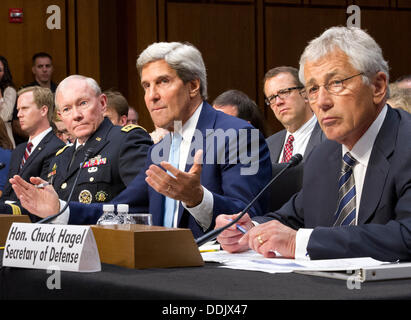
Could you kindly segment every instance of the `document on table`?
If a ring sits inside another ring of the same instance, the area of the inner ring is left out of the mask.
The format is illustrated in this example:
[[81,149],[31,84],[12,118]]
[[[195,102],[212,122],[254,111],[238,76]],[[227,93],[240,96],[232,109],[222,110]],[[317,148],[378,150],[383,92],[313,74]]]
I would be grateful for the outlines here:
[[282,273],[298,271],[340,271],[361,269],[361,268],[378,266],[387,263],[370,258],[331,259],[325,260],[300,260],[280,258],[264,258],[262,255],[251,250],[241,253],[232,254],[222,250],[215,252],[207,252],[201,253],[204,261],[209,262],[217,262],[223,264],[221,267],[234,269],[266,272],[271,273]]

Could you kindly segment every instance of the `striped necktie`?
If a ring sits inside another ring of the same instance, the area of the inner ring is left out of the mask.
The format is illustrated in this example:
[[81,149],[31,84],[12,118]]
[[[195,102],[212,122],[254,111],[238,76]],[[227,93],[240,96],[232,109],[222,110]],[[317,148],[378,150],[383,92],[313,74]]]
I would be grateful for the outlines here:
[[[174,133],[170,149],[169,159],[168,162],[173,166],[178,169],[179,165],[180,145],[182,140],[182,136],[178,133]],[[172,227],[173,225],[174,215],[176,207],[177,201],[169,197],[165,197],[164,216],[164,222],[163,222],[165,227]],[[169,171],[168,174],[172,175]]]
[[21,162],[20,169],[22,168],[30,155],[33,145],[32,142],[28,142],[26,148]]
[[283,155],[281,163],[286,163],[289,161],[293,154],[293,143],[294,139],[293,135],[290,134],[284,147]]
[[339,181],[339,198],[337,210],[335,214],[335,219],[334,226],[347,225],[354,225],[356,218],[356,193],[355,182],[353,172],[353,168],[357,161],[354,159],[348,151],[343,157],[342,166],[342,170],[341,175]]
[[74,161],[74,160],[79,152],[84,146],[84,144],[79,144],[81,145],[78,145],[72,156],[69,166],[69,170],[70,170]]

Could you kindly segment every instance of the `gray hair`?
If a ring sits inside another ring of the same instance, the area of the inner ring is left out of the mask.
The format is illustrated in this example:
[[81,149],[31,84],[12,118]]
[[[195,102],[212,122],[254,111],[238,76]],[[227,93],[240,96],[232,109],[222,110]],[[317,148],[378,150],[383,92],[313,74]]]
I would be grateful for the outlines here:
[[[387,61],[385,61],[382,54],[382,50],[373,38],[365,31],[355,27],[331,27],[324,32],[318,37],[309,42],[300,59],[299,79],[305,84],[304,73],[304,66],[307,61],[316,61],[334,50],[339,49],[347,55],[352,66],[360,72],[364,74],[362,78],[365,84],[370,84],[370,80],[376,73],[382,71],[387,75],[387,84],[389,80],[389,67]],[[389,93],[387,89],[387,97]]]
[[101,88],[98,84],[93,78],[87,77],[80,75],[71,75],[62,80],[57,87],[55,94],[55,105],[58,110],[60,108],[59,107],[57,103],[57,99],[56,99],[59,92],[65,88],[71,80],[80,80],[85,81],[94,92],[95,92],[96,96],[98,96],[102,94]]
[[140,55],[137,60],[137,67],[140,77],[144,66],[149,63],[160,60],[164,60],[170,67],[176,71],[180,79],[185,83],[196,79],[200,79],[200,92],[201,96],[205,101],[207,98],[207,79],[206,70],[202,56],[199,50],[189,43],[171,42],[160,42],[158,43],[154,43],[147,47]]

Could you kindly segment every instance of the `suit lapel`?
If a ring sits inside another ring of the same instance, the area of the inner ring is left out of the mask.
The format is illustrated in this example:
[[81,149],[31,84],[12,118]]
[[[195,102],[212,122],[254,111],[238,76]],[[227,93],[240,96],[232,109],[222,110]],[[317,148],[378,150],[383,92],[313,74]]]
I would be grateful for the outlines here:
[[23,156],[26,146],[27,145],[22,143],[17,146],[15,150],[13,150],[11,159],[10,164],[9,174],[9,178],[13,177],[14,175],[19,174],[20,176],[20,166]]
[[[319,186],[319,188],[324,188],[324,190],[328,190],[327,194],[324,195],[322,205],[323,209],[322,211],[327,213],[320,216],[319,218],[320,220],[318,224],[324,226],[332,226],[335,219],[334,215],[336,211],[337,207],[338,197],[338,181],[340,177],[342,156],[342,152],[341,145],[336,143],[334,149],[330,151],[327,162],[327,172],[331,172],[325,176],[324,185]],[[325,170],[322,167],[321,170]],[[307,186],[308,188],[311,186]]]
[[[29,157],[27,159],[20,173],[23,174],[27,169],[25,168],[29,168],[31,164],[42,151],[45,147],[50,138],[54,133],[51,130],[40,142],[36,147],[31,153]],[[23,155],[24,153],[26,148],[25,146],[24,150]]]
[[269,145],[271,161],[274,163],[279,163],[279,158],[283,147],[285,143],[285,139],[287,132],[286,130],[280,130],[282,131],[278,132],[276,136],[274,141],[270,141],[270,147]]
[[[216,111],[205,101],[203,101],[203,106],[196,126],[197,132],[201,132],[202,140],[202,147],[206,149],[205,151],[203,148],[203,164],[208,150],[211,146],[207,146],[206,142],[207,136],[213,134],[213,130],[209,130],[207,133],[207,129],[214,129],[215,125],[217,111]],[[191,144],[188,158],[190,158],[190,154],[195,153],[200,145],[199,141],[195,141],[196,135],[194,135]],[[184,210],[184,208],[180,202],[178,213],[178,226],[180,224]],[[188,172],[191,168],[193,164],[191,163],[187,163],[185,168],[185,172]],[[201,174],[204,175],[204,169]],[[203,176],[200,180],[203,181]]]
[[[217,112],[204,100],[203,105],[197,124],[196,128],[197,132],[201,133],[201,141],[195,141],[196,137],[196,134],[193,136],[188,157],[190,159],[194,159],[194,154],[199,148],[203,149],[203,158],[209,150],[213,145],[213,144],[206,145],[207,137],[214,133],[213,129],[215,125],[216,116]],[[185,168],[185,172],[188,172],[191,168],[194,163],[187,163]],[[206,130],[210,128],[212,130]],[[197,135],[197,139],[200,137]]]
[[395,112],[389,107],[388,108],[386,118],[376,138],[369,161],[364,182],[358,218],[358,224],[362,224],[366,222],[373,213],[374,213],[380,202],[382,193],[385,185],[389,170],[389,163],[388,159],[393,152],[395,147],[399,123],[399,119]]
[[322,140],[322,134],[323,134],[320,126],[319,125],[318,121],[316,121],[316,123],[313,129],[313,131],[308,142],[306,149],[304,153],[304,158],[306,158],[317,144],[319,144]]

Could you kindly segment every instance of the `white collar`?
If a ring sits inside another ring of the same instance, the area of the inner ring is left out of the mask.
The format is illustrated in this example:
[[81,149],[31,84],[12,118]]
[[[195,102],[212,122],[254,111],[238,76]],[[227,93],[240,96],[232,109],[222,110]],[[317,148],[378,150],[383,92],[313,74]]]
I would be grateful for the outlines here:
[[49,128],[43,131],[30,140],[30,143],[31,141],[33,145],[32,149],[33,151],[42,140],[52,129],[50,126]]
[[173,128],[179,130],[176,132],[181,132],[184,141],[187,141],[191,143],[192,138],[195,130],[196,129],[200,114],[203,106],[203,102],[201,102],[201,103],[197,108],[193,114],[186,122],[182,127],[183,128]]
[[308,133],[311,132],[316,123],[317,119],[315,115],[314,114],[313,116],[297,130],[293,133],[291,133],[287,131],[286,138],[290,135],[292,134],[295,140],[298,140],[299,138],[299,137],[303,136]]
[[387,105],[385,105],[377,117],[368,129],[356,143],[351,150],[347,150],[349,149],[344,145],[342,147],[342,155],[349,151],[352,156],[360,163],[367,166],[375,140],[384,121],[388,110]]

